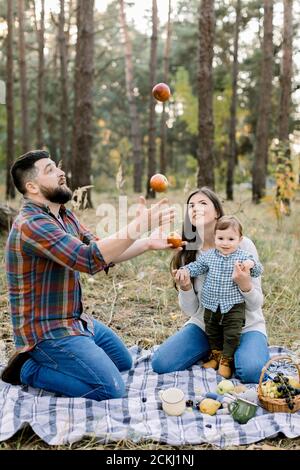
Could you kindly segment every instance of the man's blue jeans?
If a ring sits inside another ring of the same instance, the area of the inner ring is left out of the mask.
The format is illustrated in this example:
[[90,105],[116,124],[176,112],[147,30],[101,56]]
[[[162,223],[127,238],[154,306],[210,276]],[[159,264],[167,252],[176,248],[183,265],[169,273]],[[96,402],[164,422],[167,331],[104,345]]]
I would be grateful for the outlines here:
[[111,398],[122,398],[125,394],[125,386],[120,372],[130,369],[132,365],[131,355],[119,337],[109,328],[94,319],[94,335],[84,336],[67,336],[60,339],[51,340],[45,340],[37,344],[34,349],[30,352],[31,358],[24,363],[21,370],[21,382],[36,388],[41,388],[52,392],[56,392],[65,396],[90,398],[98,401]]
[[[201,328],[194,324],[190,323],[185,326],[172,336],[167,339],[155,352],[153,356],[152,363],[153,370],[158,373],[166,373],[176,371],[184,370],[190,367],[200,360],[206,357],[209,351],[209,344],[206,334]],[[241,334],[240,344],[236,350],[234,357],[235,371],[235,376],[244,383],[258,383],[262,368],[269,359],[269,354],[266,336],[260,332],[256,331],[252,331]]]

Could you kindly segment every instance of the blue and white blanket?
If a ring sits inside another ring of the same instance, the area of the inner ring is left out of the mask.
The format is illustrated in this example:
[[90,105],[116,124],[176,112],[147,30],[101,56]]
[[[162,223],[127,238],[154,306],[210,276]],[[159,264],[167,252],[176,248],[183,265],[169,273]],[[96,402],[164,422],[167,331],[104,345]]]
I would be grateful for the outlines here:
[[[28,423],[39,437],[49,445],[61,445],[75,442],[85,437],[90,437],[94,442],[105,443],[130,440],[136,443],[149,440],[176,446],[207,443],[223,448],[228,446],[250,444],[266,438],[274,437],[279,433],[283,433],[286,437],[293,438],[300,436],[300,412],[292,414],[284,413],[270,413],[259,407],[256,417],[252,418],[247,424],[241,425],[234,421],[230,415],[220,415],[210,416],[202,413],[195,409],[186,410],[180,417],[167,416],[161,408],[159,390],[170,387],[178,387],[184,391],[187,398],[193,399],[200,392],[215,391],[217,384],[221,379],[212,369],[204,369],[197,365],[184,371],[160,375],[153,372],[151,366],[151,357],[153,350],[143,350],[135,346],[130,349],[134,359],[134,367],[130,371],[122,374],[128,391],[126,398],[109,400],[100,402],[82,398],[63,398],[47,392],[26,387],[12,386],[0,381],[0,441],[7,440]],[[290,352],[282,348],[270,347],[271,356]],[[238,384],[237,380],[233,379],[234,383]]]

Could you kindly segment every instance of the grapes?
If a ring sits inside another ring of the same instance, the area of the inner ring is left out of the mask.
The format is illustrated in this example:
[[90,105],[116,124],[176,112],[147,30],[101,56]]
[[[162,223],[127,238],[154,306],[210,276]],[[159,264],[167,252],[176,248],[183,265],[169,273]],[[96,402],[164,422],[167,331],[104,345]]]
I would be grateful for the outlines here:
[[190,399],[186,401],[186,406],[189,407],[193,407],[193,400]]
[[268,380],[261,385],[262,394],[267,397],[272,398],[282,398],[285,402],[290,410],[293,410],[295,406],[294,399],[295,396],[300,394],[300,388],[296,388],[291,384],[294,382],[290,382],[290,378],[286,376],[281,372],[278,372],[273,379]]
[[263,395],[272,398],[278,398],[282,394],[278,391],[277,386],[272,380],[268,380],[268,381],[263,383],[262,386],[262,391]]

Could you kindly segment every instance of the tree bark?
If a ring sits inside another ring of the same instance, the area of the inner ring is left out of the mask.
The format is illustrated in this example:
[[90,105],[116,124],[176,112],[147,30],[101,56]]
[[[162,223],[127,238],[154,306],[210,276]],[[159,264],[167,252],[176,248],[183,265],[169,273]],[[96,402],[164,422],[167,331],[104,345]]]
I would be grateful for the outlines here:
[[60,126],[60,158],[62,162],[63,167],[68,174],[68,164],[69,164],[67,156],[68,156],[68,116],[69,112],[68,87],[68,74],[67,70],[68,64],[68,47],[66,35],[65,30],[65,0],[60,0],[60,9],[58,31],[59,52],[60,60],[60,73],[61,95],[61,103]]
[[[72,155],[72,178],[71,183],[73,189],[90,185],[91,165],[92,135],[93,99],[92,93],[93,89],[94,57],[94,0],[77,0],[77,27],[78,31],[77,35],[75,69],[75,100]],[[88,195],[87,199],[88,207],[92,207],[90,190],[88,190]]]
[[6,66],[6,102],[7,124],[7,139],[6,143],[7,147],[6,158],[6,197],[7,199],[15,197],[15,188],[12,181],[10,173],[10,169],[14,159],[15,146],[14,145],[14,106],[13,75],[13,22],[14,24],[13,11],[14,3],[12,0],[7,2],[7,48],[6,55],[7,53]]
[[[167,136],[166,113],[166,104],[167,103],[163,102],[163,108],[161,118],[160,133],[161,137],[160,154],[160,172],[165,175],[167,168],[167,154],[166,150],[167,142]],[[168,10],[167,33],[163,59],[163,81],[168,84],[169,70],[169,63],[171,40],[171,0],[169,0]]]
[[45,29],[45,0],[41,0],[41,11],[39,25],[38,24],[36,16],[36,7],[34,1],[34,10],[36,30],[38,46],[38,74],[37,85],[38,89],[37,96],[37,115],[36,128],[37,144],[37,148],[43,148],[44,142],[43,134],[44,118],[44,71],[45,67],[44,60],[44,55],[45,39],[44,35]]
[[273,0],[264,0],[264,27],[263,50],[261,73],[260,95],[259,99],[258,116],[256,132],[256,145],[253,169],[252,192],[252,198],[253,202],[258,203],[265,194],[268,158],[269,138],[269,132],[271,105],[272,89],[273,46]]
[[133,68],[132,57],[132,46],[130,37],[128,31],[124,4],[124,0],[120,0],[120,16],[124,39],[125,63],[125,72],[126,90],[129,107],[132,146],[133,150],[133,183],[134,191],[140,193],[142,190],[143,162],[141,135],[136,102],[136,98],[133,91],[134,89]]
[[214,0],[202,0],[201,3],[199,19],[199,37],[200,41],[199,56],[199,71],[198,75],[199,107],[198,130],[198,175],[197,179],[198,187],[206,185],[214,190],[214,157],[213,153],[214,135],[213,108],[213,74],[212,65],[215,28]]
[[232,92],[230,110],[230,118],[229,141],[229,150],[227,168],[226,195],[228,200],[233,200],[234,171],[237,158],[236,128],[237,95],[238,64],[238,57],[239,35],[240,22],[241,18],[241,1],[237,0],[236,5],[236,17],[234,37],[234,49],[233,53],[232,76]]
[[[279,123],[279,133],[280,147],[282,151],[278,151],[277,170],[280,173],[284,173],[286,181],[285,185],[288,186],[288,181],[293,182],[292,165],[289,138],[289,117],[291,101],[292,75],[292,67],[293,51],[292,47],[293,31],[293,20],[292,16],[293,4],[293,0],[284,0],[284,16],[283,39],[283,50],[280,83],[281,89]],[[285,212],[288,216],[290,213],[290,202],[289,191],[285,191],[279,186],[277,186],[277,196],[283,203],[285,207]]]
[[291,99],[292,68],[292,42],[293,36],[292,13],[293,0],[284,0],[284,20],[283,43],[283,50],[281,74],[280,80],[281,88],[280,106],[279,123],[279,141],[289,141],[289,118]]
[[152,95],[152,89],[155,84],[156,78],[157,56],[157,28],[158,24],[157,7],[157,0],[152,0],[152,28],[151,47],[149,68],[150,84],[150,89],[149,130],[148,153],[148,170],[147,189],[146,198],[155,198],[155,192],[151,189],[150,184],[150,180],[156,170],[156,151],[155,134],[156,130],[155,119],[155,108],[156,104],[155,100]]
[[29,150],[29,133],[28,110],[28,104],[27,81],[27,73],[26,54],[26,50],[24,28],[24,0],[18,0],[18,12],[19,34],[19,65],[21,97],[21,117],[22,139],[22,152],[25,153]]

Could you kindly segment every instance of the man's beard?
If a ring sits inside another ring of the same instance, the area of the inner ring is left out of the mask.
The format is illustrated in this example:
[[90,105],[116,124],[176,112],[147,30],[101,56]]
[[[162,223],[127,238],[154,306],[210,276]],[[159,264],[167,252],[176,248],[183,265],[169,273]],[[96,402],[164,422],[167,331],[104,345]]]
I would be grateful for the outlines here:
[[60,204],[64,204],[71,200],[72,198],[72,193],[71,189],[66,186],[60,186],[52,189],[44,187],[45,186],[40,186],[40,190],[43,196],[50,202]]

